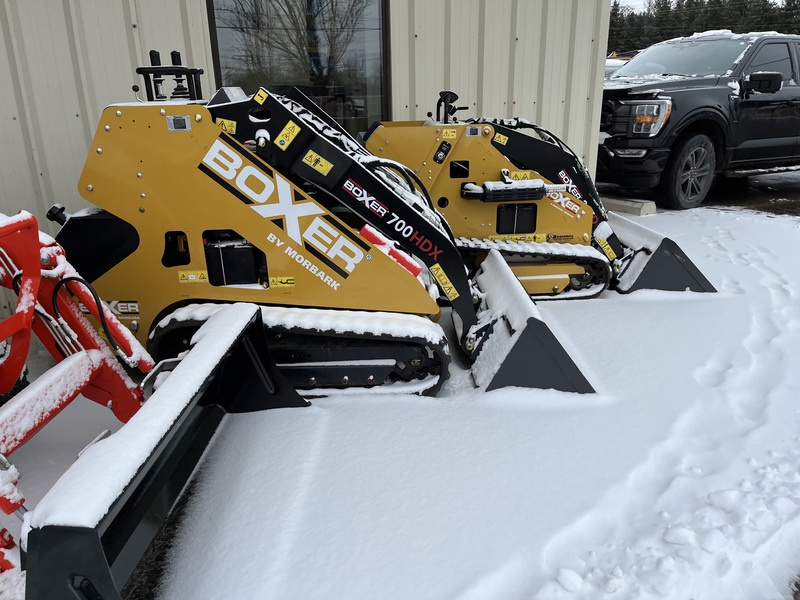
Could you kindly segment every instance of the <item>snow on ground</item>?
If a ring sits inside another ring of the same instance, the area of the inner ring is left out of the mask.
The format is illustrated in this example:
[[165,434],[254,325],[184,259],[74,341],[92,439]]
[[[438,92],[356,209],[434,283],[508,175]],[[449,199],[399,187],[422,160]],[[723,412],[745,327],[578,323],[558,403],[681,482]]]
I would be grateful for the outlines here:
[[[439,398],[358,396],[314,401],[314,407],[227,417],[204,469],[159,598],[262,598],[601,599],[789,599],[792,579],[800,569],[800,280],[795,263],[800,251],[800,219],[713,209],[645,216],[638,221],[674,238],[713,283],[719,294],[690,294],[643,291],[624,296],[608,291],[595,300],[541,302],[540,312],[599,393],[591,395],[516,389],[484,393],[472,389],[468,373],[457,368]],[[34,504],[78,450],[111,421],[109,413],[88,402],[70,407],[13,458],[23,474],[22,487]],[[0,575],[0,598],[21,599],[18,574]],[[17,534],[12,516],[1,523]]]

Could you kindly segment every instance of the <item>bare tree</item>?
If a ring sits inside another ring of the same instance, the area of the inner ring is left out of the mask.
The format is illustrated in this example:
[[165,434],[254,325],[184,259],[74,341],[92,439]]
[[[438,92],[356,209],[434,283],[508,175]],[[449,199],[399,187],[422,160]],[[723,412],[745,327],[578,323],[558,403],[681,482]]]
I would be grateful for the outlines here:
[[371,0],[229,0],[216,12],[219,25],[232,29],[239,34],[233,59],[241,65],[241,70],[266,79],[270,84],[295,83],[306,79],[310,85],[328,87],[335,84],[337,69],[341,66],[364,13]]

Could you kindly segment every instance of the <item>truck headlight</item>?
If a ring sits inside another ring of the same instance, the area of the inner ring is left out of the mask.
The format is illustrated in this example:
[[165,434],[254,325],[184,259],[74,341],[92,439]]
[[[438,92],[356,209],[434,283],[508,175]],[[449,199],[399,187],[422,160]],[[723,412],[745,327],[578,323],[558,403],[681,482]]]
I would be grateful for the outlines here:
[[631,107],[630,120],[631,134],[634,136],[645,137],[653,137],[659,133],[668,119],[671,113],[672,101],[668,98],[664,99],[641,101],[626,101],[623,103]]

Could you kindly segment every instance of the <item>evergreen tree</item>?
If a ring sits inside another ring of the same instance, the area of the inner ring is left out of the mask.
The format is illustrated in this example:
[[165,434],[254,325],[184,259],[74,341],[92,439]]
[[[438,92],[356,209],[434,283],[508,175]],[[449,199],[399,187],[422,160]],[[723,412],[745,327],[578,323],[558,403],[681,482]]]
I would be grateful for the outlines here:
[[748,24],[751,18],[749,7],[750,0],[727,0],[728,28],[737,33],[742,33],[748,30]]
[[785,0],[782,8],[778,30],[785,33],[800,33],[800,0]]
[[687,11],[687,0],[675,0],[675,4],[673,8],[673,14],[672,21],[675,28],[675,35],[679,36],[685,31],[690,28],[690,21],[691,15],[689,11]]
[[651,39],[645,30],[648,18],[646,13],[632,13],[627,20],[629,36],[629,50],[640,50],[652,44]]
[[710,29],[729,29],[731,20],[729,15],[728,4],[727,0],[707,0],[706,5],[706,21],[709,25]]
[[684,19],[684,26],[683,35],[687,35],[687,31],[691,33],[708,30],[710,26],[705,17],[705,0],[685,0],[683,10],[685,14]]
[[611,7],[609,27],[609,34],[608,45],[606,54],[609,55],[611,52],[618,51],[617,45],[622,37],[622,32],[624,24],[624,15],[623,15],[619,0],[614,0]]
[[[755,26],[757,31],[781,31],[779,24],[779,6],[772,0],[752,0],[749,8],[752,19],[750,23],[751,27]],[[755,29],[749,29],[750,32]]]
[[619,0],[612,0],[608,51],[624,52],[643,48],[660,41],[704,31],[729,29],[737,33],[760,31],[777,31],[783,33],[800,33],[800,0],[784,0],[782,6],[774,0],[648,0],[643,11],[636,12],[622,5]]
[[652,19],[649,29],[658,37],[662,39],[669,39],[680,35],[680,31],[676,24],[676,18],[672,10],[672,4],[671,0],[653,0],[651,9]]
[[620,0],[612,0],[607,52],[625,52],[641,49],[660,41],[710,30],[729,29],[735,33],[745,33],[753,31],[774,31],[800,34],[800,0],[784,0],[782,5],[775,0],[647,0],[645,8],[638,12],[621,4]]

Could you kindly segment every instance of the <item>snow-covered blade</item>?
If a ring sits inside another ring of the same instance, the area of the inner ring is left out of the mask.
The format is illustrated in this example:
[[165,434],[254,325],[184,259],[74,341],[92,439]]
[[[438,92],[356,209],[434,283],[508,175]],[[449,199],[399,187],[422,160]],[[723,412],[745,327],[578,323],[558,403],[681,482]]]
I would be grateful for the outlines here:
[[268,354],[258,307],[248,304],[236,304],[215,314],[195,335],[193,348],[161,383],[140,411],[120,431],[88,448],[34,509],[25,515],[22,538],[27,547],[27,598],[77,597],[117,599],[162,525],[169,517],[226,412],[249,412],[275,408],[308,406],[283,379]]
[[614,232],[625,247],[631,249],[631,253],[625,260],[625,265],[613,286],[618,292],[627,293],[642,289],[673,291],[716,292],[714,287],[679,246],[672,240],[615,213],[608,213],[609,222]]
[[489,328],[472,366],[472,375],[477,385],[489,391],[509,386],[548,389],[584,393],[594,393],[594,389],[544,321],[540,313],[498,250],[491,250],[482,264],[476,280],[481,296],[481,305],[478,315],[478,327]]

